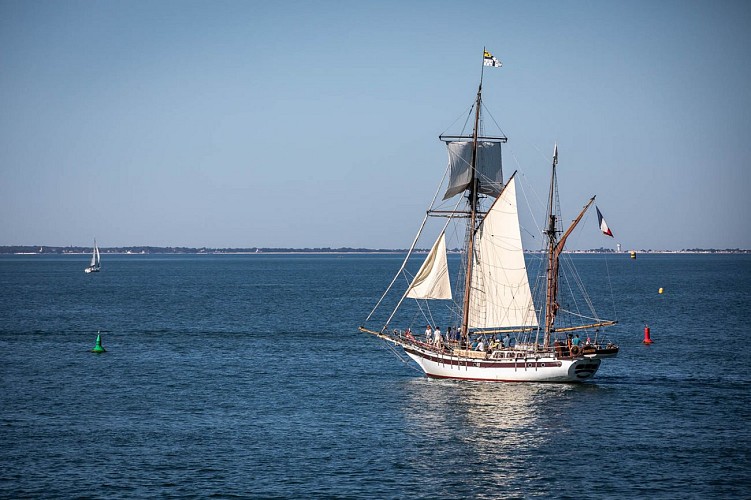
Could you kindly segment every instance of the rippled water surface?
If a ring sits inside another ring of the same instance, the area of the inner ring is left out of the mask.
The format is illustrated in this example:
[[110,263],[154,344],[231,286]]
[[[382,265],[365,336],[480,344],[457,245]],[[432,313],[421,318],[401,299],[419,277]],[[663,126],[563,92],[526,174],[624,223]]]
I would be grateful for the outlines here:
[[[642,255],[635,262],[624,257],[576,256],[576,263],[584,278],[606,271],[613,286],[593,291],[595,297],[615,298],[619,326],[610,332],[623,347],[619,358],[605,361],[592,384],[572,385],[468,383],[425,379],[412,365],[401,362],[381,342],[356,331],[401,262],[397,256],[104,256],[101,274],[84,275],[88,256],[0,256],[0,497],[127,497],[176,496],[436,498],[577,497],[707,498],[751,496],[751,359],[747,315],[751,302],[751,258],[746,256]],[[90,354],[98,330],[102,332],[105,355]],[[644,322],[651,325],[654,345],[642,345]]]

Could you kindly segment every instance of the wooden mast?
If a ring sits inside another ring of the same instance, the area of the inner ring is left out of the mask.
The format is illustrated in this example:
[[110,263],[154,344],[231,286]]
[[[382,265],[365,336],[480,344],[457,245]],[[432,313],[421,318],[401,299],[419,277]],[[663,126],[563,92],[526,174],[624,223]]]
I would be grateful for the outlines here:
[[548,256],[547,279],[548,284],[546,298],[546,317],[543,347],[547,348],[550,344],[550,337],[554,330],[555,319],[559,305],[557,301],[559,276],[559,259],[568,237],[581,220],[585,213],[595,200],[594,195],[583,208],[560,239],[557,240],[556,220],[554,199],[556,192],[556,168],[558,161],[557,143],[556,144],[553,157],[548,212],[548,228],[546,232],[548,239]]
[[[478,181],[476,173],[477,152],[478,144],[479,123],[481,103],[482,77],[484,70],[484,65],[481,74],[481,78],[476,99],[475,120],[473,134],[473,145],[470,169],[470,180],[468,197],[470,205],[469,230],[467,248],[467,255],[464,298],[463,303],[463,307],[462,328],[461,333],[463,340],[467,341],[469,334],[469,313],[474,247],[474,242],[477,228],[476,224],[478,197]],[[485,51],[483,48],[483,58]]]
[[553,328],[555,312],[557,308],[556,297],[557,299],[557,290],[558,272],[554,257],[554,250],[556,243],[556,217],[554,203],[556,180],[556,167],[558,159],[557,143],[554,148],[550,186],[549,190],[548,225],[546,233],[548,240],[548,247],[547,282],[546,305],[545,323],[543,347],[548,348],[550,341],[550,335]]

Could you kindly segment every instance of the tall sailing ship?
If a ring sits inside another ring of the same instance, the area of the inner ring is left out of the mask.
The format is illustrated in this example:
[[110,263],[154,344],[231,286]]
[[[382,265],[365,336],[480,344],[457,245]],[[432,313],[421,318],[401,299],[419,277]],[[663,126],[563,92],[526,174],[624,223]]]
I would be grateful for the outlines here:
[[[599,318],[589,298],[575,303],[588,305],[588,311],[576,310],[564,304],[561,290],[563,250],[567,240],[594,202],[593,196],[569,226],[562,230],[557,183],[558,150],[554,148],[544,228],[544,254],[534,288],[530,285],[517,208],[516,172],[503,182],[501,145],[507,142],[507,136],[485,134],[482,117],[482,72],[480,83],[467,123],[474,122],[471,134],[441,135],[448,148],[449,162],[443,181],[398,272],[359,330],[384,339],[400,357],[402,349],[429,377],[490,381],[580,382],[594,377],[603,359],[618,355],[618,346],[605,340],[601,330],[617,322]],[[419,268],[414,274],[416,249],[429,219],[443,221],[434,244]],[[447,236],[455,237],[463,245],[458,258],[447,258]],[[369,326],[382,309],[393,310],[380,328]],[[484,66],[500,66],[500,62],[484,50]],[[454,292],[449,273],[449,261],[455,269]],[[583,294],[583,286],[578,276],[573,281]]]

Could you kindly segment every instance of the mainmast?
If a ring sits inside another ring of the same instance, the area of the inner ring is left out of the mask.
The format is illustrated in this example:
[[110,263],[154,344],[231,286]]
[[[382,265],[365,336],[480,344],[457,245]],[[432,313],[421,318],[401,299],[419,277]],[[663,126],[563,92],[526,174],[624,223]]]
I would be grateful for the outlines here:
[[[461,183],[461,191],[466,190],[466,195],[469,206],[468,215],[468,226],[466,246],[466,268],[464,293],[462,309],[461,330],[463,339],[467,339],[469,334],[470,318],[470,301],[472,293],[472,286],[475,246],[478,229],[478,222],[485,214],[480,211],[480,193],[487,194],[492,193],[497,196],[501,191],[495,192],[489,188],[490,180],[480,179],[478,172],[478,163],[481,170],[484,168],[480,158],[480,142],[499,143],[506,142],[506,137],[502,135],[497,137],[480,135],[480,116],[482,105],[482,85],[485,66],[501,67],[501,63],[483,48],[483,65],[475,105],[475,112],[473,133],[471,137],[462,135],[456,136],[438,136],[448,144],[456,140],[466,144],[465,140],[471,139],[471,159],[469,163],[469,181],[465,184]],[[499,164],[496,174],[491,174],[492,180],[502,185],[502,172]],[[449,149],[451,155],[451,147]]]
[[470,204],[469,231],[468,238],[464,301],[463,300],[462,337],[468,339],[469,329],[469,310],[473,261],[475,235],[477,230],[476,220],[477,216],[478,200],[478,190],[476,170],[478,141],[479,122],[481,105],[482,77],[481,78],[475,104],[475,120],[473,134],[473,145],[470,172],[470,182],[469,191],[467,196]]

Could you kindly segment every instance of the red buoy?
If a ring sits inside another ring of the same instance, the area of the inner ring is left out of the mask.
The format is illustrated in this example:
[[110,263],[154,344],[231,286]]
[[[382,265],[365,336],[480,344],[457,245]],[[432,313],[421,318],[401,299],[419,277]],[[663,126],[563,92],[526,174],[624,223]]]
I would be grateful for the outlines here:
[[645,324],[644,333],[644,338],[643,343],[646,344],[652,344],[653,342],[650,337],[650,328],[646,325]]

